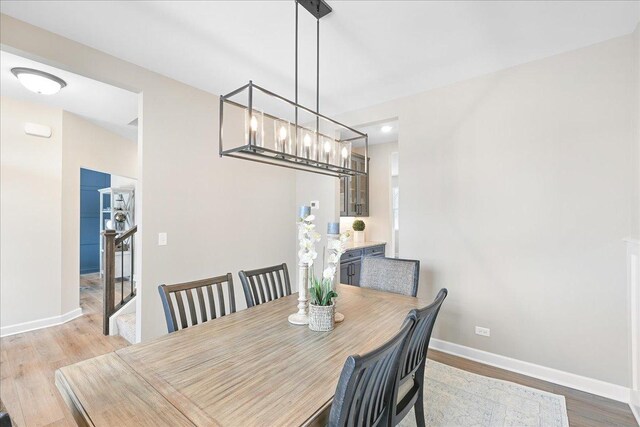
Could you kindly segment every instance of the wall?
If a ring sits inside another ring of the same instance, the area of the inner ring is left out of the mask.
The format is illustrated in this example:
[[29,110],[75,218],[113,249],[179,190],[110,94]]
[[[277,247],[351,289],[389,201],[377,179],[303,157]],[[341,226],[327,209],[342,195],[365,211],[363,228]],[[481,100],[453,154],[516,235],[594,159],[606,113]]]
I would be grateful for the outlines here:
[[[138,307],[140,319],[138,337],[144,340],[167,333],[157,289],[158,284],[179,282],[215,275],[284,262],[295,265],[295,240],[288,237],[296,218],[295,172],[288,170],[234,159],[218,157],[218,96],[193,88],[7,16],[1,15],[0,36],[3,46],[91,78],[141,93],[139,106],[138,165],[138,193],[136,208],[141,242],[137,259],[140,284]],[[168,246],[157,246],[158,232],[168,232]],[[240,282],[235,280],[237,295],[242,296]]]
[[[62,136],[62,114],[60,110],[19,101],[0,96],[1,107],[0,168],[0,266],[0,320],[3,335],[6,327],[38,319],[59,316],[61,312],[61,230],[60,226],[62,210],[61,198]],[[52,127],[52,136],[48,139],[26,135],[23,128],[25,122],[32,122]]]
[[83,168],[135,178],[138,174],[137,167],[137,143],[117,135],[102,128],[74,114],[64,111],[63,116],[62,198],[62,203],[65,213],[62,219],[62,280],[63,300],[67,305],[63,304],[63,309],[78,304],[79,298],[79,249],[80,235],[78,226],[80,219],[80,169]]
[[[442,286],[450,290],[433,337],[446,341],[622,386],[629,386],[629,369],[624,237],[639,235],[638,124],[638,39],[630,35],[337,117],[343,123],[366,123],[398,115],[400,122],[400,257],[421,259],[420,296],[432,298]],[[491,338],[474,335],[474,325],[491,327]]]
[[[2,178],[1,182],[2,214],[0,218],[2,230],[1,249],[1,322],[3,335],[60,322],[80,314],[79,301],[80,241],[80,169],[84,167],[95,170],[118,172],[123,175],[135,176],[137,167],[137,150],[136,143],[118,136],[71,113],[9,98],[2,96]],[[53,128],[52,138],[47,139],[24,135],[23,122],[32,122],[49,125]]]
[[80,174],[80,274],[85,274],[96,273],[100,271],[100,258],[101,254],[100,239],[100,225],[102,214],[100,210],[100,195],[99,190],[111,186],[111,175],[106,173],[82,168]]
[[[386,256],[392,256],[392,222],[391,199],[391,153],[398,151],[398,143],[383,143],[381,144],[374,144],[369,146],[369,155],[370,159],[369,164],[369,216],[362,218],[366,225],[365,231],[367,241],[375,241],[386,242]],[[352,229],[352,224],[355,217],[343,217],[341,220],[341,230]]]

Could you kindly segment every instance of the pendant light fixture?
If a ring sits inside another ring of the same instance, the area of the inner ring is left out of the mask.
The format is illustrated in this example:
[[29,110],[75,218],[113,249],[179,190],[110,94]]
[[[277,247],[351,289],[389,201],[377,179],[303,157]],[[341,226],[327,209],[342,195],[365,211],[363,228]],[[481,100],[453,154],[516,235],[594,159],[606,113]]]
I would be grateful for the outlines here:
[[[368,175],[368,162],[364,162],[364,169],[357,169],[350,164],[353,144],[363,145],[366,159],[368,156],[368,135],[319,113],[319,40],[320,20],[333,10],[324,0],[295,0],[295,89],[293,101],[259,86],[251,81],[247,84],[225,95],[220,97],[219,124],[219,156],[231,157],[337,177],[363,175]],[[316,18],[316,33],[317,37],[316,52],[316,101],[315,110],[298,104],[298,14],[299,4]]]

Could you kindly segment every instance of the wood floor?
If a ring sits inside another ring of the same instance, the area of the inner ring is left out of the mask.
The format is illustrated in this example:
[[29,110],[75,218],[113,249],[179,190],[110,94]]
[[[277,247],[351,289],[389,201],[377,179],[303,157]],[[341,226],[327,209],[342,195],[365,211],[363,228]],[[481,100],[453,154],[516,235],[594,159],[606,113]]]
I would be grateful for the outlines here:
[[[85,315],[66,324],[7,337],[0,339],[0,398],[17,426],[76,426],[70,413],[54,385],[54,373],[57,368],[113,351],[129,344],[120,337],[107,337],[102,334],[102,290],[98,281],[85,278],[81,291],[81,305]],[[430,349],[428,358],[471,372],[517,383],[565,396],[570,426],[638,426],[627,404],[618,402],[464,359]]]

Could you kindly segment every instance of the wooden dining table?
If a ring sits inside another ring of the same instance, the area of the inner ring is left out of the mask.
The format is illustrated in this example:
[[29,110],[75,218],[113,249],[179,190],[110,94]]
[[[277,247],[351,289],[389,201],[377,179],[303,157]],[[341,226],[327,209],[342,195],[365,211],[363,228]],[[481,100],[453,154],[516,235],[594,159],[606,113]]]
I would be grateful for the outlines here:
[[346,285],[338,285],[337,308],[346,318],[330,332],[315,332],[304,326],[288,324],[287,316],[296,310],[298,294],[294,294],[111,353],[56,370],[56,385],[80,426],[281,426],[322,425],[326,422],[335,390],[344,362],[349,355],[366,353],[394,336],[410,309],[426,306],[428,302],[417,298]]

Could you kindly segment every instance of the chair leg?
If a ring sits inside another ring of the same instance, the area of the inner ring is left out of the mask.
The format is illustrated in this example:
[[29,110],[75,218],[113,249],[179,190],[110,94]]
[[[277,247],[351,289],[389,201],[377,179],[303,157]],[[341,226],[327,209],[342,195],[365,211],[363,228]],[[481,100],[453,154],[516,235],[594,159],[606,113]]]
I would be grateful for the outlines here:
[[417,399],[414,407],[417,427],[425,427],[424,401],[423,388],[423,384],[419,390]]

